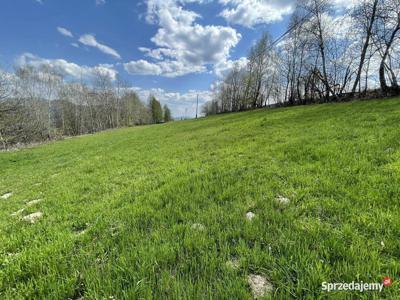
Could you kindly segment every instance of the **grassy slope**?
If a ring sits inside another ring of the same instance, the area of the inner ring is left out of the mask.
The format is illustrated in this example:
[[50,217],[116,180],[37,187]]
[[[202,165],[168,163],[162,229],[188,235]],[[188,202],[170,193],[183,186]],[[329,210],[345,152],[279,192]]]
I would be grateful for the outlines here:
[[[344,282],[360,280],[379,283],[384,276],[398,277],[400,269],[400,202],[400,100],[394,100],[346,103],[256,111],[160,125],[118,130],[67,140],[13,153],[0,153],[0,194],[11,191],[15,194],[7,200],[0,200],[0,298],[77,298],[84,294],[85,299],[126,298],[198,298],[230,299],[251,297],[246,278],[246,274],[257,273],[267,275],[274,285],[274,298],[314,298],[327,296],[321,290],[321,281]],[[27,209],[22,215],[41,210],[45,216],[35,224],[29,224],[9,214],[23,207],[25,201],[43,197],[43,202]],[[400,297],[398,282],[378,296],[387,298]],[[226,262],[234,257],[242,262],[238,270],[227,269]],[[274,200],[278,194],[291,198],[289,206],[281,206]],[[253,211],[257,216],[251,223],[244,218],[247,211]],[[193,223],[202,223],[205,231],[191,229]],[[330,298],[342,299],[350,293],[335,293]],[[379,295],[370,293],[356,296],[367,299]],[[88,231],[81,235],[76,234],[86,227]]]

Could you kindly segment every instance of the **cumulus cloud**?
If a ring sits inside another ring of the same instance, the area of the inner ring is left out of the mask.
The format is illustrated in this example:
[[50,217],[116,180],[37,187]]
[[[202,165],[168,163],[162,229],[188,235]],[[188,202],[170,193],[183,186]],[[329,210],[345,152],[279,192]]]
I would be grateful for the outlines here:
[[124,64],[124,67],[127,72],[131,74],[142,75],[159,75],[171,78],[184,75],[190,73],[200,73],[205,71],[207,69],[203,66],[192,66],[183,64],[182,62],[170,60],[161,61],[156,63],[149,62],[145,60],[139,60],[137,61],[132,61]]
[[145,75],[160,75],[161,73],[161,68],[157,64],[151,63],[145,60],[139,60],[137,61],[133,61],[124,64],[124,67],[126,71],[132,74]]
[[204,26],[196,23],[196,19],[200,17],[197,13],[186,9],[181,5],[190,2],[204,2],[200,0],[188,0],[184,1],[166,0],[147,0],[147,13],[146,20],[151,23],[159,26],[157,33],[151,40],[157,47],[153,49],[145,48],[139,48],[150,60],[141,60],[133,61],[125,65],[125,69],[132,74],[148,74],[174,77],[192,73],[203,72],[207,70],[207,65],[212,65],[224,60],[228,59],[231,49],[236,46],[242,36],[234,29],[230,27],[209,25]]
[[79,39],[79,42],[87,46],[96,48],[102,52],[109,55],[115,57],[113,58],[121,59],[121,57],[117,51],[110,47],[106,45],[99,43],[96,39],[94,35],[90,34],[84,34],[86,35],[82,35]]
[[65,28],[61,27],[57,27],[57,31],[61,34],[67,37],[71,37],[72,39],[73,35],[72,32],[68,30]]
[[220,14],[220,15],[232,24],[238,24],[247,27],[252,27],[258,24],[266,24],[281,21],[286,16],[292,13],[295,5],[295,0],[220,0],[220,3],[226,6]]
[[[219,3],[225,7],[219,15],[227,20],[229,23],[236,24],[251,28],[252,27],[259,24],[267,24],[282,21],[285,16],[289,16],[294,11],[296,4],[296,0],[219,0]],[[337,10],[340,10],[352,8],[364,0],[332,0],[333,7]]]
[[214,72],[218,78],[222,78],[230,72],[235,66],[235,65],[240,69],[245,68],[249,60],[245,57],[241,57],[240,59],[236,60],[230,60],[222,61],[214,66]]
[[18,66],[31,65],[35,67],[48,66],[57,72],[67,77],[77,80],[83,79],[84,80],[91,80],[94,74],[99,73],[109,76],[111,80],[115,80],[118,72],[115,70],[113,65],[105,64],[100,64],[96,66],[92,67],[87,66],[83,66],[70,62],[63,59],[47,59],[34,55],[30,53],[24,53],[17,58],[16,63]]

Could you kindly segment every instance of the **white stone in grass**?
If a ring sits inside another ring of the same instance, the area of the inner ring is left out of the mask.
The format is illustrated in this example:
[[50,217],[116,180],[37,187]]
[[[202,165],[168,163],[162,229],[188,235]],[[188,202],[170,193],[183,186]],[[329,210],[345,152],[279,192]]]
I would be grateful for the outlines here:
[[85,228],[83,228],[80,230],[78,230],[74,232],[76,236],[81,236],[85,234],[86,234],[89,229],[90,224],[89,223],[85,223]]
[[87,229],[83,229],[85,230],[82,230],[76,233],[77,236],[81,236],[85,234],[87,231]]
[[230,260],[226,262],[226,266],[230,269],[235,270],[239,269],[240,265],[240,261],[237,259],[234,259]]
[[4,264],[8,264],[14,260],[19,254],[20,253],[7,253],[7,255],[4,260],[3,263]]
[[18,216],[22,214],[25,210],[25,208],[23,208],[11,214],[11,216]]
[[201,231],[205,230],[205,226],[203,224],[197,223],[193,223],[195,224],[192,224],[191,228],[195,230],[197,230]]
[[271,293],[273,289],[273,285],[269,282],[267,278],[263,276],[254,274],[250,274],[248,277],[248,283],[251,289],[254,299],[258,299],[266,296]]
[[41,212],[35,212],[37,213],[33,213],[24,217],[23,216],[23,220],[29,222],[33,224],[34,223],[43,216],[43,213]]
[[15,257],[21,254],[19,253],[7,253],[7,256],[11,257]]
[[279,195],[276,199],[276,200],[278,203],[286,205],[290,203],[290,200],[287,198],[283,196]]
[[37,200],[33,200],[26,203],[28,207],[32,206],[39,203],[43,201],[43,199],[35,199]]
[[12,196],[14,194],[12,192],[8,192],[8,193],[3,194],[0,198],[6,200]]
[[248,212],[246,213],[246,217],[248,220],[252,220],[255,216],[256,215],[252,212]]

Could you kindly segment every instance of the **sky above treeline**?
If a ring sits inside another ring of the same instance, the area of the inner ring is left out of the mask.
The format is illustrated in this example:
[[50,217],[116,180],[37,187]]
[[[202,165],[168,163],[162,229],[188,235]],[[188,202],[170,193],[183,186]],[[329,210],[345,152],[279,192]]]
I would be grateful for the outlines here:
[[[292,0],[147,0],[140,1],[123,0],[1,0],[0,4],[0,18],[3,24],[0,28],[0,66],[4,69],[11,71],[13,67],[26,64],[40,65],[49,64],[62,73],[70,80],[90,80],[91,73],[96,69],[108,73],[114,80],[118,75],[136,90],[142,99],[146,100],[149,94],[154,94],[162,103],[170,106],[175,117],[194,117],[197,94],[201,105],[210,99],[212,84],[221,79],[237,60],[243,64],[249,49],[264,31],[269,31],[273,38],[280,36],[286,29],[287,23],[296,3]],[[350,4],[351,0],[333,0],[336,7],[345,7]]]

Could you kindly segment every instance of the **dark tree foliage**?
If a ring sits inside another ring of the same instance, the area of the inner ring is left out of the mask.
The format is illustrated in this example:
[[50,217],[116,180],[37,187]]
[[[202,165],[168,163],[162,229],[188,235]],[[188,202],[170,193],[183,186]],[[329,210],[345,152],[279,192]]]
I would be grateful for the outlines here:
[[169,122],[173,120],[171,111],[167,105],[164,105],[163,112],[164,110],[164,122]]
[[149,105],[151,113],[152,118],[152,122],[155,124],[162,123],[163,121],[163,113],[162,108],[160,103],[154,96],[150,96]]

